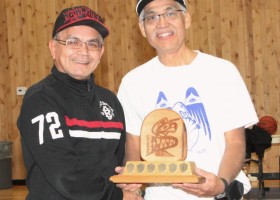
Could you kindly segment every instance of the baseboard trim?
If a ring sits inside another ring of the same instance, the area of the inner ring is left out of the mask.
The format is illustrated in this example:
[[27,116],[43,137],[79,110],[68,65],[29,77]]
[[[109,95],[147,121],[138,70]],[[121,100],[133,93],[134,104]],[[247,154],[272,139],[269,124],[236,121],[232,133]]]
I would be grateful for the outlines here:
[[[263,180],[280,180],[280,173],[263,173]],[[251,176],[259,177],[259,173],[251,173],[250,172]]]

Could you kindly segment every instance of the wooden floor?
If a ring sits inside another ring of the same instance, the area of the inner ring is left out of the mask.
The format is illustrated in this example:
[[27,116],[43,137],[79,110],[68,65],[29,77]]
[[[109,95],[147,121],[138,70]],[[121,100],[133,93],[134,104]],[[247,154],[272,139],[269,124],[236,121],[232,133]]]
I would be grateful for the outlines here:
[[26,186],[14,186],[10,189],[0,189],[0,200],[25,200],[26,197],[28,192]]
[[280,200],[280,188],[266,188],[264,195],[264,196],[260,197],[262,196],[258,195],[261,194],[261,191],[259,194],[259,192],[258,188],[252,188],[250,192],[244,196],[244,199],[249,200],[256,200],[260,199],[267,200]]
[[[27,193],[28,193],[27,190],[26,186],[14,186],[10,189],[0,189],[0,200],[25,200]],[[266,192],[264,197],[262,197],[262,199],[271,200],[280,199],[280,188],[270,188],[270,190]],[[247,194],[244,198],[244,200],[257,200],[258,198],[258,190],[259,189],[255,188],[251,190],[249,194]]]

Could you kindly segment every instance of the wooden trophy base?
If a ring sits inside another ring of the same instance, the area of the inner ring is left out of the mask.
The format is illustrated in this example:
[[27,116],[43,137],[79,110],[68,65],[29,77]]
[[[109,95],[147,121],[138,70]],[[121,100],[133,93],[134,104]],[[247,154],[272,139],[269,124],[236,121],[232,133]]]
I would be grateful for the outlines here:
[[201,183],[205,181],[204,177],[198,176],[195,172],[195,163],[188,161],[129,161],[126,165],[123,174],[117,175],[110,177],[110,180],[115,183]]

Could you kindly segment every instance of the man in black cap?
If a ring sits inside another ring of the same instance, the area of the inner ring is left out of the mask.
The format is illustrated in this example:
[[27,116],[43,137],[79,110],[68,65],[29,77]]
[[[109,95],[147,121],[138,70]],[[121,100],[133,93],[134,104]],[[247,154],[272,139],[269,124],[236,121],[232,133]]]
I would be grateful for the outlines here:
[[[140,140],[141,126],[144,119],[151,111],[162,108],[171,109],[179,113],[185,122],[187,133],[187,161],[195,161],[197,168],[196,173],[204,177],[206,181],[200,184],[156,184],[149,185],[146,189],[145,200],[186,200],[222,198],[230,194],[240,194],[238,198],[242,196],[244,190],[227,190],[233,186],[241,184],[230,184],[231,182],[236,183],[235,179],[239,180],[246,193],[250,188],[249,180],[241,170],[244,162],[245,152],[245,140],[244,127],[257,123],[258,119],[249,94],[243,80],[235,66],[228,61],[197,51],[192,50],[186,46],[186,30],[191,26],[191,17],[185,0],[137,0],[136,11],[139,17],[139,26],[142,34],[156,50],[157,56],[144,64],[129,72],[122,80],[118,93],[118,97],[122,104],[125,113],[127,134],[126,153],[126,160],[140,160]],[[167,151],[169,141],[163,139],[150,142],[154,145]]]
[[49,47],[54,63],[51,73],[44,79],[29,88],[24,98],[20,114],[18,118],[18,126],[21,135],[24,160],[27,171],[27,184],[29,191],[27,200],[100,200],[143,199],[137,195],[137,184],[129,190],[122,190],[113,183],[109,181],[109,177],[115,174],[116,166],[123,166],[123,161],[125,146],[125,121],[122,106],[114,94],[110,91],[95,84],[93,73],[99,63],[104,50],[104,40],[109,33],[100,16],[88,7],[80,6],[65,9],[60,13],[55,23],[53,31],[53,38],[49,43]]

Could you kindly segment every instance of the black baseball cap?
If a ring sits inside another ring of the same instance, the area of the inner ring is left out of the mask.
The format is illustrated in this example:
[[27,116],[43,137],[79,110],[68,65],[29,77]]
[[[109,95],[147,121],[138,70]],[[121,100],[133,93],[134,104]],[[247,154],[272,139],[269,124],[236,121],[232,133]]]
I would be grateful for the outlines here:
[[[143,10],[146,5],[153,1],[154,0],[137,0],[136,11],[139,16],[141,12]],[[185,0],[174,0],[178,2],[186,8],[187,7],[186,4]]]
[[57,18],[53,29],[52,37],[54,37],[56,34],[65,29],[74,26],[85,25],[90,27],[93,28],[98,31],[103,38],[104,38],[109,35],[109,31],[104,24],[104,19],[103,19],[95,12],[89,8],[85,6],[79,6],[75,7],[67,8],[63,9]]

